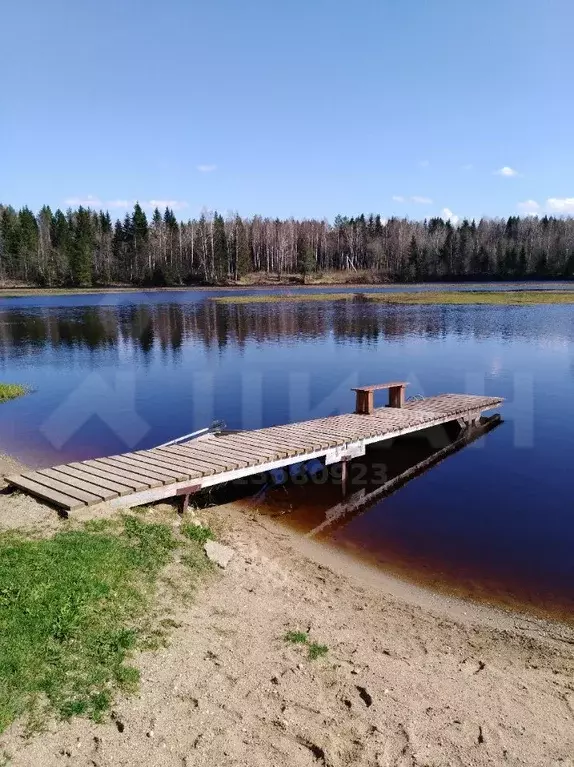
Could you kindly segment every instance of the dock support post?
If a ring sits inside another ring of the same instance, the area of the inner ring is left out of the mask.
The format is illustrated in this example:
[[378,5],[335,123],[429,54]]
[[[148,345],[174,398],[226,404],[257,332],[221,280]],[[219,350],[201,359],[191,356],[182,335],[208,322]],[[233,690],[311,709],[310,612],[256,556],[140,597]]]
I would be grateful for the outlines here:
[[194,485],[188,487],[182,488],[177,494],[177,496],[180,500],[180,505],[178,513],[183,516],[188,509],[190,496],[196,493],[201,489],[201,485]]
[[188,509],[189,503],[190,494],[188,493],[187,493],[181,496],[181,502],[179,512],[180,516],[184,516]]
[[347,495],[348,476],[347,463],[347,459],[344,458],[341,462],[341,479],[342,491],[343,497]]

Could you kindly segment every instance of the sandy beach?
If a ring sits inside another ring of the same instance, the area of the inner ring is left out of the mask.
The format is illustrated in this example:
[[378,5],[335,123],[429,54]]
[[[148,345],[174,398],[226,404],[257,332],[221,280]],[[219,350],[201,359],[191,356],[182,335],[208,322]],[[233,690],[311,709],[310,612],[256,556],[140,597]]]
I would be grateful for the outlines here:
[[[143,677],[139,694],[117,700],[110,718],[101,725],[79,717],[68,722],[52,721],[46,731],[27,739],[18,721],[0,737],[0,750],[9,765],[72,765],[98,767],[170,765],[292,765],[432,767],[456,765],[571,765],[574,752],[574,632],[568,627],[440,596],[402,582],[286,530],[270,520],[231,504],[197,513],[235,553],[228,567],[207,580],[191,604],[170,603],[174,626],[167,648],[135,657]],[[20,494],[0,496],[0,526],[34,528],[48,534],[63,524],[52,510]],[[324,656],[311,661],[304,647],[284,641],[288,631],[307,631],[312,640],[329,648]],[[171,514],[176,525],[178,515],[164,504],[147,515]]]

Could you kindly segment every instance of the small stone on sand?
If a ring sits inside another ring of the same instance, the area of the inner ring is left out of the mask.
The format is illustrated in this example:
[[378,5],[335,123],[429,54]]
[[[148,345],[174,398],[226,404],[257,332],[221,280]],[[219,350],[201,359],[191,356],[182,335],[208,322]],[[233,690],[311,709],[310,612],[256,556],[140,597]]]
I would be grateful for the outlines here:
[[215,563],[222,568],[226,568],[235,553],[233,549],[211,540],[209,540],[205,543],[204,548],[205,552],[209,560]]

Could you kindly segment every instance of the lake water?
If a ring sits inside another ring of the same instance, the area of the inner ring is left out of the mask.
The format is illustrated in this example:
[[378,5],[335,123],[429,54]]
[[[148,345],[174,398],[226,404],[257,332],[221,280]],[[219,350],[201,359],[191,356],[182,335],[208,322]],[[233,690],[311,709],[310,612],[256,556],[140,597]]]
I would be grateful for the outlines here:
[[[149,447],[223,419],[229,428],[254,428],[353,410],[352,386],[389,380],[408,380],[410,396],[462,391],[505,397],[504,423],[486,437],[449,458],[391,496],[345,518],[323,535],[327,540],[402,575],[433,586],[509,604],[518,603],[568,616],[574,615],[574,510],[571,498],[574,476],[574,306],[386,306],[356,302],[218,305],[210,301],[217,291],[166,292],[6,299],[0,300],[0,379],[33,387],[32,395],[0,406],[0,448],[37,467]],[[327,511],[341,502],[340,486],[320,486],[274,490],[261,508],[308,533],[319,523]],[[386,452],[369,460],[387,462]]]

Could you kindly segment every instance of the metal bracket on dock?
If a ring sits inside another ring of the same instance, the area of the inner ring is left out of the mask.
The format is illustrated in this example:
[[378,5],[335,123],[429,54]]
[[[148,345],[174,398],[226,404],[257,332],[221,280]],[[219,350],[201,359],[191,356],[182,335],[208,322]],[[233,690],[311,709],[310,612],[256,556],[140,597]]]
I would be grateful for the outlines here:
[[325,457],[325,465],[329,465],[341,462],[342,461],[360,457],[365,455],[365,446],[364,442],[360,442],[349,445],[345,445],[327,450]]

